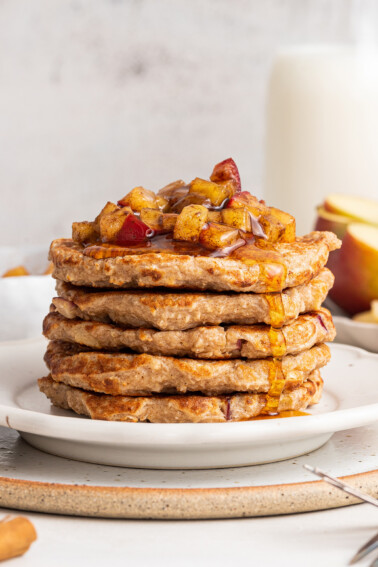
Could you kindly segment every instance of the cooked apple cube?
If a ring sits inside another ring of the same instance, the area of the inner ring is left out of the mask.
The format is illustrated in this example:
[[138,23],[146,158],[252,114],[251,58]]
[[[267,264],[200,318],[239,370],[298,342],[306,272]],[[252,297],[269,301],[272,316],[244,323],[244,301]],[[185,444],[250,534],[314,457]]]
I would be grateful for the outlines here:
[[295,219],[291,215],[273,207],[267,207],[266,212],[259,219],[259,223],[263,229],[267,240],[271,242],[293,242],[295,239]]
[[217,207],[221,206],[227,198],[228,199],[232,194],[230,188],[225,185],[221,185],[213,182],[204,180],[199,178],[195,178],[190,184],[189,193],[195,193],[203,195],[210,200],[211,205]]
[[179,214],[185,207],[192,204],[202,205],[208,208],[212,205],[208,197],[205,195],[197,193],[188,192],[188,193],[174,203],[171,204],[171,211]]
[[155,198],[155,207],[162,212],[166,212],[169,210],[170,204],[169,206],[169,202],[167,199],[160,195],[156,195]]
[[263,230],[265,237],[268,242],[279,242],[284,234],[285,228],[284,224],[280,222],[277,218],[270,214],[266,213],[259,218],[259,223]]
[[76,242],[81,244],[84,243],[94,242],[98,236],[98,233],[95,226],[94,222],[83,221],[85,222],[76,222],[72,223],[72,239]]
[[241,208],[226,208],[221,211],[222,221],[226,225],[240,229],[246,232],[252,232],[251,214],[246,207]]
[[184,186],[186,187],[180,187],[175,190],[169,198],[169,207],[170,205],[169,211],[172,212],[178,212],[174,210],[177,204],[180,202],[188,195],[189,191],[189,186]]
[[130,206],[134,212],[140,212],[144,208],[157,208],[156,203],[156,197],[155,193],[142,187],[135,187],[124,197],[118,201],[118,205],[123,206]]
[[157,195],[162,197],[170,201],[176,192],[178,190],[184,187],[186,187],[186,183],[182,180],[178,180],[169,184],[162,188],[158,191]]
[[197,242],[201,231],[207,220],[208,212],[207,208],[201,205],[189,205],[184,208],[178,216],[174,229],[174,239],[193,242]]
[[214,250],[231,246],[237,242],[240,238],[238,229],[232,229],[224,225],[217,223],[209,222],[201,231],[199,237],[199,243],[204,247],[211,250]]
[[291,215],[281,210],[274,207],[268,207],[269,214],[271,215],[284,225],[284,230],[279,241],[284,242],[291,242],[295,241],[296,235],[296,227],[295,218]]
[[142,222],[143,222],[155,231],[159,231],[161,228],[161,218],[163,214],[159,210],[150,208],[145,208],[140,211],[140,218]]
[[121,209],[117,208],[117,210],[110,213],[102,216],[100,220],[100,237],[103,242],[116,242],[118,234],[122,227],[125,220],[126,220],[127,216],[131,214],[129,207],[125,207]]
[[222,223],[222,211],[217,211],[209,210],[208,213],[208,221],[220,223]]
[[162,213],[161,223],[162,229],[164,233],[172,232],[174,229],[179,215],[172,213],[164,213],[163,215]]
[[142,222],[143,222],[155,231],[155,233],[161,233],[159,234],[167,233],[173,231],[178,215],[170,213],[163,213],[155,209],[146,208],[141,210],[140,214],[140,218]]
[[109,202],[108,201],[99,214],[95,219],[94,223],[96,231],[99,232],[100,230],[100,222],[101,218],[105,215],[113,212],[117,210],[119,210],[119,205],[118,207],[115,203]]
[[137,217],[133,214],[129,213],[126,217],[119,232],[118,232],[116,236],[115,243],[121,246],[127,246],[140,244],[146,241],[154,235],[154,231]]
[[216,164],[210,177],[210,180],[216,183],[231,182],[233,189],[233,193],[241,191],[241,184],[239,172],[235,162],[232,158],[229,158],[217,164]]
[[259,201],[257,198],[246,191],[242,191],[235,194],[228,202],[225,208],[240,208],[245,207],[253,214],[258,218],[262,214],[266,211],[267,208],[264,201]]

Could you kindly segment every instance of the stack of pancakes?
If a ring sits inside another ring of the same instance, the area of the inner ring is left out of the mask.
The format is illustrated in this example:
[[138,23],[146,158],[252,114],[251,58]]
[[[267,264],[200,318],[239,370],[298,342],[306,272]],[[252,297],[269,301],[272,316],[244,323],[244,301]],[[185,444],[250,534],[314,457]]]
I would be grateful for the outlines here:
[[53,275],[57,280],[57,297],[53,298],[51,309],[44,322],[44,335],[50,340],[45,357],[50,375],[39,380],[39,388],[55,405],[95,419],[141,422],[215,422],[238,421],[290,411],[301,411],[320,400],[323,382],[319,371],[330,359],[329,347],[324,342],[333,340],[335,331],[330,313],[321,305],[333,283],[333,274],[325,267],[329,252],[340,246],[334,233],[314,232],[289,243],[277,243],[273,246],[285,265],[285,278],[281,289],[272,292],[268,284],[266,264],[262,261],[246,263],[230,257],[198,256],[150,252],[94,258],[84,254],[85,247],[71,240],[56,240],[51,244],[50,258],[54,265]]

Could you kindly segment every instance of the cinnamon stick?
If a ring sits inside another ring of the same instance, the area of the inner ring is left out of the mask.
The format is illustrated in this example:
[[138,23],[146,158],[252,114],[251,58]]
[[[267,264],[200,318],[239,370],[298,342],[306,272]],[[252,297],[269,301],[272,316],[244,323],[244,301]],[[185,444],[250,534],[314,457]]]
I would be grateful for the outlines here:
[[36,531],[32,523],[26,517],[17,517],[8,520],[8,516],[1,521],[0,522],[0,561],[23,555],[29,548],[32,542],[36,540],[37,536]]

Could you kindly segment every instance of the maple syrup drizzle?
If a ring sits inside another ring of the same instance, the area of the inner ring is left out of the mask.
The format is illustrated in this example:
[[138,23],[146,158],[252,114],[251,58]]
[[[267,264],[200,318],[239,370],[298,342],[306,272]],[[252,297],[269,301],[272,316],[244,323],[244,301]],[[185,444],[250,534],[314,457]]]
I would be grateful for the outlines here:
[[270,326],[268,334],[271,347],[272,355],[274,357],[281,357],[285,355],[287,350],[286,342],[285,337],[281,329],[278,329],[272,326]]
[[273,414],[278,412],[278,408],[281,395],[285,385],[285,377],[282,368],[282,360],[275,358],[269,361],[269,377],[270,387],[267,394],[266,401],[265,405],[261,413],[264,414]]
[[282,298],[282,293],[278,292],[274,293],[269,293],[265,294],[265,298],[268,304],[269,308],[269,317],[271,325],[276,328],[281,328],[285,320],[285,310]]

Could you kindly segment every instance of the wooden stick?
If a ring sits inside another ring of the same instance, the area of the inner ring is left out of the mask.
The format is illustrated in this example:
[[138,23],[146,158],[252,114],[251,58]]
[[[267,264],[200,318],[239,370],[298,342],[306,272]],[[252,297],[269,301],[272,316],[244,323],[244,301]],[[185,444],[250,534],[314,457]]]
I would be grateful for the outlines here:
[[6,516],[0,523],[0,561],[19,556],[25,553],[29,548],[32,542],[36,540],[37,536],[36,531],[32,523],[26,517],[18,517],[8,520],[9,516]]

